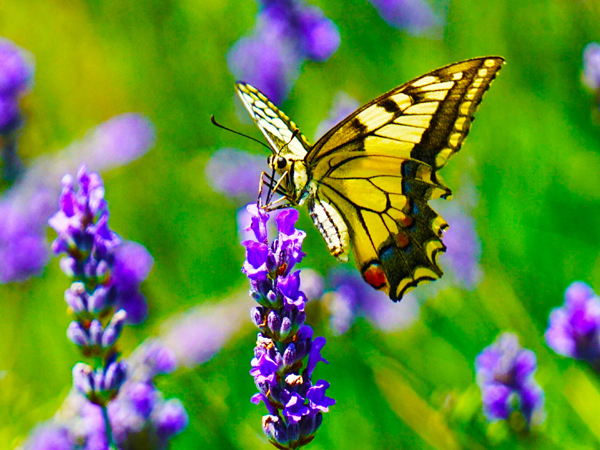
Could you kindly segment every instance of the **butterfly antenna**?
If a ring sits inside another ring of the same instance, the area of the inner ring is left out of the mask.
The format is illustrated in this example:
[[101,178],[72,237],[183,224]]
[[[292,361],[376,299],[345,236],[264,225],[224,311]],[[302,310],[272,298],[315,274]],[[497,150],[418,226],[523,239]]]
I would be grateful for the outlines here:
[[224,126],[218,123],[215,118],[214,115],[211,115],[211,122],[216,126],[223,129],[238,135],[242,136],[258,143],[265,147],[270,151],[274,151],[267,145],[259,140],[247,135]]

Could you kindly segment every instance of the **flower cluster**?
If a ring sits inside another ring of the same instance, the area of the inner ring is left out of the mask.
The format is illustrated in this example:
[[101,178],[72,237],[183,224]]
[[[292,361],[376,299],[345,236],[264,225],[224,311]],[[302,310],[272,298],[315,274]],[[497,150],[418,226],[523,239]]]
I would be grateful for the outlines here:
[[[162,394],[155,386],[154,380],[157,375],[172,373],[176,366],[175,357],[172,352],[158,341],[152,340],[141,345],[131,356],[128,379],[121,388],[118,395],[108,406],[108,415],[112,428],[113,437],[118,448],[136,450],[152,448],[158,450],[167,449],[170,439],[185,429],[188,423],[188,416],[180,401],[176,399],[165,400]],[[73,390],[63,406],[53,419],[39,426],[31,435],[23,447],[24,450],[68,450],[81,449],[90,450],[107,448],[107,440],[103,415],[100,407],[89,402],[78,392]]]
[[22,119],[18,103],[20,98],[31,86],[34,74],[33,58],[29,53],[19,48],[7,39],[0,38],[0,143],[3,165],[4,178],[10,181],[14,181],[20,173],[22,168],[16,152],[17,148],[17,140],[16,131],[21,127]]
[[305,256],[301,249],[305,233],[294,228],[299,214],[294,209],[282,211],[276,219],[279,236],[269,244],[267,236],[267,223],[270,216],[255,205],[249,205],[248,210],[252,216],[250,228],[256,239],[242,242],[246,249],[246,260],[242,270],[250,280],[252,296],[260,306],[253,307],[251,317],[259,331],[250,373],[253,377],[259,392],[251,398],[254,403],[264,402],[270,414],[263,417],[263,430],[271,443],[279,449],[294,449],[309,443],[322,423],[322,413],[327,411],[336,401],[325,396],[329,383],[323,379],[312,384],[312,375],[317,363],[324,360],[321,351],[326,342],[324,337],[313,338],[313,329],[304,323],[306,316],[304,310],[306,298],[300,287],[300,271],[292,272],[293,268]]
[[600,368],[600,299],[588,285],[582,282],[573,282],[565,292],[565,302],[563,306],[553,309],[550,315],[549,322],[545,335],[546,342],[553,350],[559,354],[591,363],[596,369]]
[[[142,247],[135,244],[125,247],[120,254],[121,259],[116,258],[117,250],[121,243],[120,237],[109,228],[108,221],[109,214],[107,202],[104,198],[104,187],[100,174],[89,172],[84,164],[77,173],[79,189],[75,192],[73,176],[66,174],[62,180],[62,190],[59,200],[60,210],[50,218],[49,224],[59,234],[51,246],[56,254],[67,253],[60,261],[61,269],[74,281],[65,293],[65,299],[74,318],[68,328],[67,334],[70,340],[81,348],[83,354],[97,361],[95,368],[85,363],[77,363],[73,369],[74,386],[94,404],[104,407],[115,397],[126,378],[126,363],[120,360],[116,344],[128,316],[128,310],[119,307],[129,306],[136,313],[140,310],[122,299],[131,300],[131,292],[147,274],[152,264],[152,259]],[[123,258],[123,254],[135,255],[134,259]]]
[[488,420],[507,419],[517,405],[528,425],[540,423],[544,418],[544,392],[533,377],[537,367],[536,355],[531,351],[520,347],[517,336],[511,333],[504,333],[498,337],[495,343],[485,348],[477,357],[475,362],[477,377],[477,382],[482,392],[484,412]]
[[442,18],[436,14],[428,3],[424,0],[369,0],[372,5],[376,8],[382,18],[391,26],[404,30],[413,35],[419,35],[424,33],[433,28],[438,27],[442,24]]
[[319,8],[304,4],[303,0],[259,0],[260,8],[256,27],[252,34],[239,40],[231,49],[228,56],[228,62],[230,69],[235,76],[257,86],[276,104],[284,100],[300,72],[304,60],[325,61],[336,51],[340,43],[340,36],[336,26]]

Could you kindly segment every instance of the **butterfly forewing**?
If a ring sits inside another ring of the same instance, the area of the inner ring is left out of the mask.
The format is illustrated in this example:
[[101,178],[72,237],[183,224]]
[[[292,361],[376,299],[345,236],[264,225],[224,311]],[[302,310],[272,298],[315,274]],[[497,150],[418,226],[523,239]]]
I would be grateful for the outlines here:
[[485,57],[459,62],[431,72],[407,83],[370,102],[356,111],[327,133],[313,146],[306,158],[309,165],[316,167],[320,159],[332,152],[365,151],[375,152],[379,149],[393,149],[395,145],[404,153],[409,152],[412,158],[420,160],[435,168],[441,168],[450,156],[458,151],[469,131],[473,116],[482,98],[504,61],[502,57]]
[[295,160],[302,160],[310,148],[310,144],[302,134],[298,131],[298,127],[263,94],[257,89],[247,83],[240,82],[236,83],[237,92],[243,103],[253,119],[266,138],[276,154],[280,154],[283,148],[282,156],[290,156]]

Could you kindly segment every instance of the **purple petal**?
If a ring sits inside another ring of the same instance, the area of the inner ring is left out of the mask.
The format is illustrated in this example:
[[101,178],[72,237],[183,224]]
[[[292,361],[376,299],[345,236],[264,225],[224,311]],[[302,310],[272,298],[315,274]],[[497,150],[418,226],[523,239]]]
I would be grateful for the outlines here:
[[307,397],[310,406],[313,410],[317,410],[323,412],[329,412],[329,406],[333,406],[336,402],[333,398],[325,397],[326,390],[330,387],[330,383],[324,380],[320,380],[310,388],[307,393]]
[[317,363],[321,361],[328,364],[328,361],[323,358],[320,353],[322,349],[326,343],[326,339],[323,337],[317,337],[313,342],[306,368],[305,370],[308,378],[311,378]]

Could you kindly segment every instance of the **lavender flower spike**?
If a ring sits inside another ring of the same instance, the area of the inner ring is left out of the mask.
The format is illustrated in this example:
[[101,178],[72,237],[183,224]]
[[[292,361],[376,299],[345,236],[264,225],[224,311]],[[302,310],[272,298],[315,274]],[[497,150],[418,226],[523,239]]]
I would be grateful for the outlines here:
[[323,380],[312,383],[312,375],[317,363],[324,360],[320,353],[325,343],[325,337],[313,338],[313,329],[304,323],[306,316],[303,308],[307,298],[299,288],[301,271],[293,271],[295,264],[300,262],[304,255],[301,248],[305,233],[295,228],[299,213],[293,209],[282,211],[276,218],[279,236],[269,243],[266,232],[269,215],[254,204],[247,208],[252,217],[250,228],[256,238],[242,242],[246,249],[246,261],[242,270],[250,280],[252,297],[260,304],[252,309],[251,316],[259,331],[250,373],[253,377],[259,393],[252,397],[252,403],[264,402],[269,414],[263,417],[263,431],[271,443],[279,449],[297,449],[309,443],[322,423],[323,415],[336,401],[324,395],[330,384]]
[[548,327],[545,334],[546,343],[557,353],[565,356],[586,361],[593,365],[598,371],[600,367],[600,299],[588,285],[582,282],[573,282],[565,292],[565,302],[563,306],[553,309],[550,315]]
[[60,263],[62,270],[74,281],[65,294],[65,299],[74,318],[66,334],[72,342],[79,346],[84,356],[94,358],[94,367],[84,363],[77,363],[73,369],[73,384],[91,403],[100,406],[106,429],[105,436],[111,449],[116,449],[111,428],[107,406],[118,394],[121,387],[127,378],[127,364],[119,358],[116,344],[128,316],[127,309],[116,310],[118,305],[125,303],[122,299],[124,292],[127,299],[134,298],[140,281],[146,276],[152,263],[152,259],[140,244],[131,244],[118,254],[122,239],[108,227],[109,213],[108,204],[104,197],[105,191],[102,179],[98,173],[88,171],[84,164],[77,172],[78,189],[75,191],[75,181],[69,173],[62,178],[62,190],[59,200],[60,210],[50,218],[49,224],[59,234],[51,246],[56,254],[67,253]]
[[521,348],[518,342],[518,337],[514,334],[506,332],[500,335],[495,343],[485,348],[477,357],[475,362],[477,377],[477,382],[481,389],[485,416],[491,421],[502,419],[507,419],[517,404],[528,425],[542,423],[545,417],[544,408],[544,392],[533,377],[537,368],[536,355],[530,350]]

